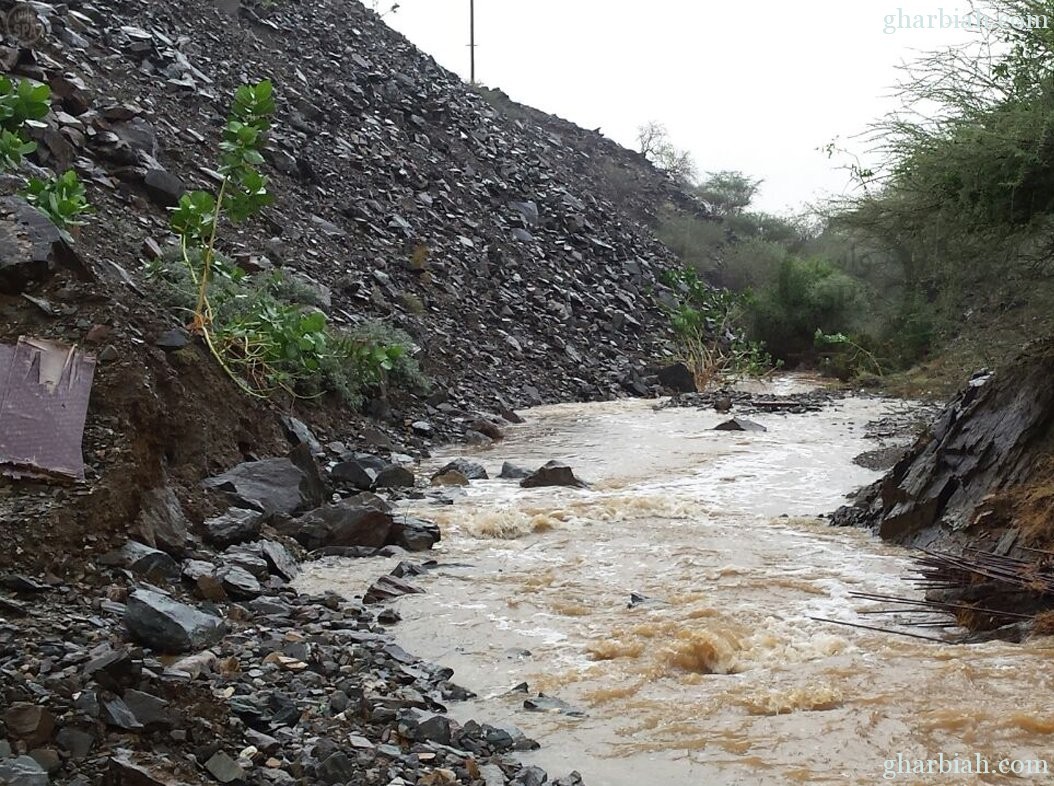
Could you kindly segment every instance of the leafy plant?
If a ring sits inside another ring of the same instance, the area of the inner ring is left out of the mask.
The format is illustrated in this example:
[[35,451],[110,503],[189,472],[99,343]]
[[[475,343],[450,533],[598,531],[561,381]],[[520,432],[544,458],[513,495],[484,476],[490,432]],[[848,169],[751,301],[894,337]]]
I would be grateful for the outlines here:
[[761,343],[752,341],[746,337],[742,322],[750,298],[747,294],[709,287],[689,267],[665,272],[662,280],[678,294],[676,304],[665,306],[676,340],[678,353],[681,359],[692,371],[699,389],[704,390],[712,383],[732,376],[764,374],[773,368],[774,364]]
[[15,169],[20,165],[24,156],[34,152],[37,148],[36,142],[26,140],[18,133],[3,129],[0,133],[0,169]]
[[28,120],[38,120],[46,116],[50,109],[50,88],[45,84],[37,84],[27,80],[14,81],[7,77],[0,77],[0,168],[13,169],[20,165],[23,157],[37,150],[37,145],[34,141],[26,139],[23,134],[23,127]]
[[27,79],[23,79],[16,82],[7,77],[0,77],[0,127],[12,132],[18,132],[28,120],[39,120],[47,115],[51,107],[51,92],[48,85],[35,83]]
[[819,348],[828,348],[835,347],[841,349],[845,354],[837,364],[838,376],[852,377],[864,370],[880,377],[883,376],[883,369],[873,353],[856,340],[843,333],[825,334],[822,329],[817,328],[814,335],[814,343]]
[[84,187],[75,171],[67,170],[63,175],[50,177],[46,179],[31,178],[23,192],[23,196],[27,201],[49,217],[56,226],[62,229],[72,226],[81,226],[84,222],[78,217],[90,210]]
[[221,145],[220,175],[224,176],[216,194],[198,190],[184,194],[172,214],[170,221],[171,229],[179,236],[183,259],[197,292],[191,328],[204,338],[214,355],[231,377],[250,392],[256,393],[232,372],[222,350],[212,339],[211,327],[214,320],[213,309],[209,299],[209,288],[213,278],[217,236],[221,219],[225,216],[232,222],[242,221],[257,212],[272,201],[266,178],[255,169],[263,160],[260,150],[275,107],[272,84],[266,80],[253,85],[242,85],[236,90],[230,115],[224,126]]

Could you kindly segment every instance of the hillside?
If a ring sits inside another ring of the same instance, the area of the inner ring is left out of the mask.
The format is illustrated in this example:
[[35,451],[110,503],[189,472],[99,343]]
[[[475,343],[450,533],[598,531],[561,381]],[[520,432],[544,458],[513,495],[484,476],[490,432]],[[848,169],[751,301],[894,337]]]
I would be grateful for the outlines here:
[[[358,445],[365,420],[333,401],[259,401],[240,394],[198,343],[174,352],[154,345],[186,317],[162,305],[144,271],[145,260],[172,242],[167,210],[183,189],[212,188],[219,130],[238,84],[272,79],[278,106],[264,158],[276,203],[246,225],[221,233],[220,246],[229,257],[304,275],[329,303],[325,310],[335,325],[379,317],[412,335],[432,392],[373,403],[374,423],[396,451],[416,453],[461,434],[476,416],[537,403],[644,393],[648,366],[662,355],[666,326],[653,297],[664,289],[655,278],[672,258],[642,225],[660,200],[699,209],[641,157],[589,131],[504,100],[491,104],[355,2],[214,3],[187,2],[38,5],[49,31],[33,48],[2,50],[13,74],[49,82],[61,106],[36,131],[39,163],[58,172],[71,165],[81,174],[94,210],[73,248],[79,261],[0,295],[2,342],[29,335],[83,345],[100,355],[87,421],[88,484],[65,497],[17,487],[0,500],[0,527],[28,558],[54,567],[106,547],[139,516],[142,492],[172,486],[194,520],[208,512],[197,482],[248,456],[268,456],[288,449],[278,415],[295,414],[315,428],[320,439]],[[432,432],[423,436],[409,426],[427,419]]]

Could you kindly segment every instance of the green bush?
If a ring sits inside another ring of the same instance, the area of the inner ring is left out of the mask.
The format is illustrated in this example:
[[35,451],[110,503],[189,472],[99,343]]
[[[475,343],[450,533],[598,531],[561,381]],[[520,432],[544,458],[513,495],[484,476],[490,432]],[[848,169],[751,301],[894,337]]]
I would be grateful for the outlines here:
[[763,288],[750,304],[752,335],[763,342],[773,355],[785,361],[803,362],[814,358],[814,335],[818,329],[827,334],[849,333],[855,309],[860,305],[862,293],[858,283],[826,261],[818,259],[803,260],[791,258],[781,264],[775,281]]
[[71,226],[79,226],[85,224],[79,217],[90,210],[84,187],[75,171],[69,170],[60,176],[52,176],[46,179],[31,178],[23,192],[25,199],[50,218],[58,228],[65,229]]
[[774,364],[761,342],[750,341],[745,334],[742,321],[749,298],[749,294],[708,286],[690,267],[666,271],[662,280],[675,292],[675,304],[665,306],[675,338],[675,354],[693,373],[697,388],[703,391],[714,382],[742,376],[759,376],[771,370]]

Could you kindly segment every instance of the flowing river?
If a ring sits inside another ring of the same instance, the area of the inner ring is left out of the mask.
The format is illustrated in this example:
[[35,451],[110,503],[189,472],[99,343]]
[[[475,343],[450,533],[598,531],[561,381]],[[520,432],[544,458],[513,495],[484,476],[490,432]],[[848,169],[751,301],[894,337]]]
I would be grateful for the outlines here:
[[[452,507],[415,502],[410,511],[439,522],[444,538],[432,555],[441,565],[415,580],[427,593],[399,599],[396,634],[407,651],[455,669],[455,681],[479,694],[478,699],[449,707],[455,719],[514,724],[543,745],[522,757],[558,776],[577,768],[589,786],[908,782],[950,784],[1052,782],[1054,767],[1054,642],[1044,638],[1025,644],[949,645],[814,621],[821,617],[868,625],[899,626],[920,615],[878,616],[864,613],[884,606],[849,596],[856,591],[912,596],[912,563],[906,551],[883,544],[866,532],[830,528],[815,516],[841,505],[847,493],[879,476],[850,461],[877,444],[864,438],[865,423],[906,407],[903,402],[847,397],[816,413],[751,415],[767,432],[712,431],[726,417],[709,410],[659,409],[646,400],[550,406],[524,412],[527,423],[510,429],[504,442],[487,451],[458,451],[435,457],[431,469],[460,454],[484,464],[494,477],[505,459],[532,469],[554,457],[571,464],[590,489],[521,489],[515,480],[476,481]],[[356,596],[397,561],[328,559],[306,566],[300,588]],[[583,712],[585,717],[523,709],[525,695],[511,690],[522,682]],[[910,775],[902,771],[940,756],[954,772]],[[800,382],[787,379],[775,383],[785,392]],[[631,606],[631,592],[648,598]]]

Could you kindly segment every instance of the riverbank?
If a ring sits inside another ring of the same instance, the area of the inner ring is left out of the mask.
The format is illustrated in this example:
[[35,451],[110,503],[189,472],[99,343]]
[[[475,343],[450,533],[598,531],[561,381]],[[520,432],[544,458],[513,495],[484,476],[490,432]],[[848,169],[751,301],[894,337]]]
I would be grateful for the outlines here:
[[[429,552],[438,535],[427,518],[477,529],[480,536],[513,536],[552,530],[575,515],[559,505],[532,513],[530,521],[472,505],[472,495],[489,484],[472,480],[472,486],[398,487],[414,480],[411,467],[352,450],[333,455],[303,428],[296,429],[305,441],[289,457],[242,463],[207,484],[214,514],[192,535],[175,515],[151,517],[152,546],[135,539],[97,559],[81,560],[79,573],[64,577],[28,570],[4,575],[0,596],[0,670],[9,677],[0,698],[0,775],[19,786],[47,783],[386,783],[528,784],[540,782],[541,770],[510,755],[536,747],[520,729],[515,707],[481,725],[463,711],[445,712],[480,691],[480,685],[457,685],[447,664],[435,665],[407,653],[391,634],[401,615],[384,601],[427,585],[436,569],[446,570],[445,551]],[[341,571],[369,577],[363,584],[343,586],[341,594],[306,588],[297,575],[332,561],[300,563],[309,553],[362,555],[339,561]],[[816,413],[827,394],[781,397],[766,393],[756,399]],[[643,400],[598,405],[598,414],[634,405],[674,421],[690,413]],[[563,450],[543,443],[529,460],[538,466]],[[506,426],[515,445],[517,430],[555,425],[530,412],[534,425]],[[403,511],[392,516],[384,498],[403,499]],[[469,663],[456,668],[475,684],[479,676]],[[334,489],[343,500],[333,506],[320,504]],[[591,436],[593,446],[607,443],[606,429]],[[750,433],[724,432],[721,440],[740,440]],[[510,483],[516,494],[546,494],[544,489],[532,492]],[[377,493],[362,491],[362,478],[369,478]],[[581,782],[574,773],[558,783],[568,786]],[[420,506],[416,516],[405,516],[407,503]],[[749,402],[737,396],[736,408],[746,413]],[[629,444],[610,443],[611,450],[626,452]],[[550,766],[567,771],[576,765],[571,761]],[[614,507],[600,517],[618,518]],[[313,442],[323,453],[311,457]],[[769,416],[789,423],[787,414]],[[651,476],[661,468],[641,468]]]
[[[1042,639],[1017,647],[996,642],[973,648],[952,643],[962,632],[947,615],[885,614],[888,605],[855,596],[861,592],[919,598],[913,555],[864,531],[832,528],[816,515],[832,510],[877,473],[852,463],[862,453],[882,447],[907,447],[912,435],[896,426],[913,418],[903,401],[837,396],[816,411],[730,413],[633,401],[554,406],[531,411],[495,451],[458,450],[434,456],[429,470],[459,456],[483,464],[491,479],[474,481],[448,505],[408,502],[409,515],[429,514],[444,530],[433,565],[414,582],[426,592],[394,601],[402,620],[394,631],[403,646],[452,669],[479,697],[450,708],[456,719],[510,720],[543,745],[522,760],[559,771],[575,766],[589,783],[635,784],[643,773],[664,783],[866,782],[879,779],[883,760],[893,750],[924,757],[927,751],[972,749],[995,757],[1002,749],[1035,756],[1043,747],[1046,709],[1029,685],[1041,679],[1049,651]],[[569,461],[589,489],[528,489],[494,476],[504,460],[529,467],[555,456]],[[312,591],[328,588],[354,595],[372,582],[378,567],[362,561],[328,559],[309,565],[296,584]],[[769,430],[715,431],[713,427],[738,416]],[[996,686],[980,707],[970,685],[976,677]],[[890,632],[861,630],[812,618],[889,628]],[[921,632],[949,643],[907,638],[898,632]],[[951,718],[969,718],[971,734]]]

